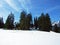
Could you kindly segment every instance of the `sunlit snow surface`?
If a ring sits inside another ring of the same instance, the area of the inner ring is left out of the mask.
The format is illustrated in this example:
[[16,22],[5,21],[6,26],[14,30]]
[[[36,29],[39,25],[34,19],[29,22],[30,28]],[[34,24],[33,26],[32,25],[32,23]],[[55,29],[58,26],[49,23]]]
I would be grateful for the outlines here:
[[60,45],[60,33],[49,32],[35,31],[28,31],[14,30],[6,30],[0,29],[0,45]]

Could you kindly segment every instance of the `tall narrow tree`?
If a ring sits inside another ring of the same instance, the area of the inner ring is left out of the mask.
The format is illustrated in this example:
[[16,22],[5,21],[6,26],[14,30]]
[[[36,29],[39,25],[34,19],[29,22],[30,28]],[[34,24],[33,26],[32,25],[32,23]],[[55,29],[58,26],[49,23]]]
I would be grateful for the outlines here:
[[21,30],[25,30],[26,22],[26,12],[24,11],[21,12],[20,21],[20,28]]
[[27,22],[28,28],[32,27],[32,22],[33,24],[32,19],[32,17],[31,13],[27,15],[27,20],[28,24]]
[[58,27],[56,23],[54,26],[54,32],[58,32]]
[[49,31],[52,30],[51,20],[49,15],[50,14],[46,13],[45,18],[45,28],[46,26],[45,30]]
[[0,28],[3,28],[4,26],[3,18],[1,16],[0,18]]
[[34,19],[34,26],[36,30],[38,27],[38,21],[37,17],[35,18]]
[[8,16],[6,21],[5,26],[7,29],[13,29],[14,27],[14,14],[12,14],[12,11]]
[[39,30],[45,30],[45,17],[43,12],[40,17],[38,19],[38,24]]

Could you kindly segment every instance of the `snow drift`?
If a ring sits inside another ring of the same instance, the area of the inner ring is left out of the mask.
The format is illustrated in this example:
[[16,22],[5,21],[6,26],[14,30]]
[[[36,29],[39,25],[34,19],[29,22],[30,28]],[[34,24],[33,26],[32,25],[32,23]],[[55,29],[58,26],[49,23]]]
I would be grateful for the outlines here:
[[60,34],[52,32],[48,32],[36,31],[28,31],[14,30],[6,30],[0,29],[0,45],[60,45]]

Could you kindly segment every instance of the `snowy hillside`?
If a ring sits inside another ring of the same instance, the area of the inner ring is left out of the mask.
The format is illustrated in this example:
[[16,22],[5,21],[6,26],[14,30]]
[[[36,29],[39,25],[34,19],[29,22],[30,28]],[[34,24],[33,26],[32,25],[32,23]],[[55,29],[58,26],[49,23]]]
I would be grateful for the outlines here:
[[0,45],[60,45],[60,34],[52,32],[48,32],[36,31],[28,31],[14,30],[4,30],[0,29]]

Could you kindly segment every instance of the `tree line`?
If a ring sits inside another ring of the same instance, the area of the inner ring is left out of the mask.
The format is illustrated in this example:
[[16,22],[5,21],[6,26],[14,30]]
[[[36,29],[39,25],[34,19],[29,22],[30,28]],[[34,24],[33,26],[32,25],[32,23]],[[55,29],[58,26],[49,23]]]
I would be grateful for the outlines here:
[[32,14],[30,13],[28,14],[24,11],[22,11],[20,15],[20,18],[18,23],[13,21],[16,20],[14,18],[14,14],[12,13],[9,14],[4,24],[3,17],[0,17],[0,28],[9,29],[14,30],[12,29],[19,30],[33,30],[46,31],[51,32],[49,31],[60,32],[60,27],[59,27],[55,24],[52,28],[52,25],[50,17],[48,13],[44,14],[45,13],[40,13],[42,14],[38,17],[34,17],[34,21],[32,18]]

